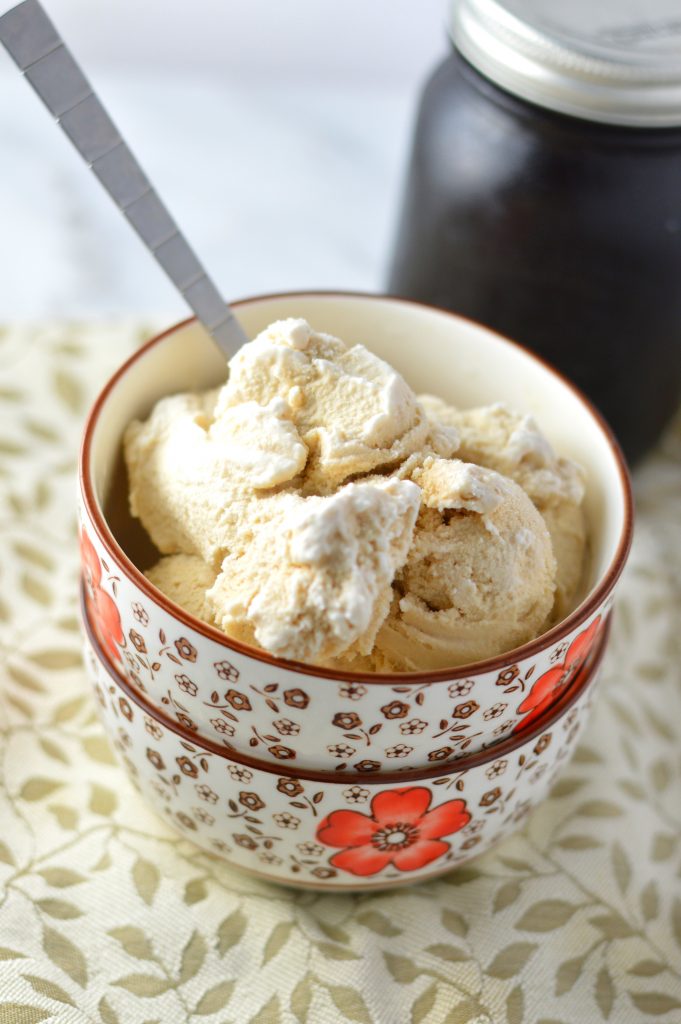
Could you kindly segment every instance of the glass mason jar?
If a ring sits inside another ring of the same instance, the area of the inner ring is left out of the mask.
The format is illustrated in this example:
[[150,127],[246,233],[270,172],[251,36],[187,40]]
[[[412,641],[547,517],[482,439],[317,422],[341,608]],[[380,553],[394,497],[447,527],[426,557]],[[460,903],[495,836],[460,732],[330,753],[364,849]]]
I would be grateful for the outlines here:
[[573,379],[594,400],[612,426],[630,460],[635,460],[654,443],[677,406],[681,390],[681,7],[678,0],[630,0],[623,14],[620,0],[455,0],[450,21],[454,48],[427,83],[421,101],[389,285],[390,293],[445,307],[471,317],[534,349]]

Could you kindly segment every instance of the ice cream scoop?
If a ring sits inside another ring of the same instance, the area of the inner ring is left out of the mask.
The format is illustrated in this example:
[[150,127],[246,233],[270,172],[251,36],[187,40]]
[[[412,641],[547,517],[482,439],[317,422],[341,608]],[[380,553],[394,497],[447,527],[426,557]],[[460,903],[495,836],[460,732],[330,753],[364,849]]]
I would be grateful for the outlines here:
[[244,546],[226,557],[214,586],[206,594],[217,626],[234,638],[260,646],[277,655],[303,661],[319,661],[353,649],[362,654],[371,652],[377,632],[389,609],[394,576],[407,557],[420,501],[420,490],[412,482],[387,479],[373,483],[348,483],[333,496],[304,498],[294,494],[283,495],[275,515],[258,533],[257,543]]
[[391,612],[377,635],[374,655],[375,667],[380,671],[409,671],[437,669],[483,659],[516,647],[539,634],[554,604],[555,564],[549,533],[540,514],[517,483],[491,470],[454,460],[429,459],[413,478],[422,487],[423,503],[406,563],[397,575]]
[[582,505],[585,487],[583,469],[570,459],[557,456],[533,417],[513,411],[503,403],[463,410],[456,409],[433,395],[420,395],[420,400],[433,422],[454,427],[461,435],[457,457],[495,470],[516,481],[528,495],[541,513],[550,533],[557,564],[556,592],[553,619],[557,620],[564,616],[574,604],[584,568],[586,541],[586,523]]
[[129,479],[130,509],[141,521],[158,550],[163,554],[184,553],[198,555],[217,570],[223,558],[232,550],[238,538],[265,514],[271,492],[295,478],[307,464],[307,449],[291,419],[288,405],[276,398],[262,406],[250,401],[216,410],[217,391],[202,395],[186,394],[171,396],[158,403],[146,421],[133,421],[125,432],[124,447]]
[[413,453],[424,447],[430,425],[412,390],[395,370],[362,344],[348,345],[336,337],[314,331],[303,319],[289,319],[274,323],[238,352],[230,363],[230,376],[220,396],[216,415],[242,402],[253,401],[263,405],[277,399],[288,402],[291,418],[309,452],[304,472],[307,493],[329,493],[349,477],[395,466]]

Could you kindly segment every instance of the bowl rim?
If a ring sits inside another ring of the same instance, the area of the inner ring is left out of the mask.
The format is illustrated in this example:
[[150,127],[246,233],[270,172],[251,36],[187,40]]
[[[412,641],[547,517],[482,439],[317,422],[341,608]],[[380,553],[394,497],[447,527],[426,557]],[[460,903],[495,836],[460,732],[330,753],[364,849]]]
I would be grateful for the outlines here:
[[190,317],[155,335],[136,350],[109,379],[99,393],[86,418],[79,457],[79,482],[83,503],[96,534],[123,574],[149,598],[172,617],[201,635],[227,649],[277,668],[321,679],[346,682],[368,682],[372,685],[393,686],[397,683],[449,682],[501,669],[511,663],[533,657],[564,638],[596,611],[609,595],[623,570],[631,546],[633,529],[633,497],[627,464],[619,444],[603,416],[575,384],[544,359],[519,343],[470,318],[430,304],[377,293],[323,289],[261,294],[233,301],[229,304],[235,309],[265,301],[299,297],[375,300],[424,309],[468,324],[493,336],[503,344],[517,349],[539,364],[572,392],[595,421],[609,446],[619,473],[624,503],[622,532],[612,561],[588,597],[565,618],[531,641],[496,656],[447,669],[398,673],[368,673],[329,669],[275,656],[264,650],[231,638],[174,603],[152,584],[127,556],[109,527],[97,500],[89,471],[92,440],[100,413],[110,395],[130,369],[151,349],[175,332],[196,322],[197,317]]
[[173,732],[182,740],[204,749],[224,760],[273,775],[296,779],[302,778],[312,781],[338,783],[360,783],[364,786],[427,780],[453,774],[460,774],[513,753],[516,749],[535,740],[559,722],[576,701],[584,695],[598,677],[609,638],[612,618],[611,611],[606,615],[597,649],[590,653],[585,664],[579,671],[574,681],[548,710],[546,714],[539,717],[534,726],[519,731],[482,750],[452,761],[438,762],[431,766],[401,771],[367,773],[356,771],[339,772],[302,767],[297,769],[285,762],[280,765],[264,761],[220,744],[189,729],[155,706],[126,679],[112,663],[96,637],[87,612],[84,584],[81,580],[80,593],[81,618],[86,642],[99,663],[116,686],[148,716]]

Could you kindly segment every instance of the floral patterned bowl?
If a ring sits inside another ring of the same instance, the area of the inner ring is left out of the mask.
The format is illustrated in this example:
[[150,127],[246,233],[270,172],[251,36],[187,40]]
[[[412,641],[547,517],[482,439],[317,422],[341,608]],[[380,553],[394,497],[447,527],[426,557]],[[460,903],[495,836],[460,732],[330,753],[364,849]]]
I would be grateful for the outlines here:
[[86,663],[101,707],[102,721],[135,786],[168,823],[203,848],[248,871],[285,884],[338,889],[385,888],[429,878],[463,863],[508,835],[545,796],[573,750],[588,716],[607,636],[607,625],[592,664],[546,714],[488,751],[461,759],[456,765],[388,772],[368,777],[356,772],[297,772],[287,765],[276,766],[198,739],[188,728],[154,707],[109,663],[84,613]]
[[169,602],[140,572],[157,558],[139,526],[127,514],[127,486],[120,452],[122,432],[133,417],[146,415],[158,398],[178,390],[213,386],[225,377],[225,365],[212,342],[193,320],[149,341],[114,375],[95,403],[86,426],[81,458],[81,552],[90,618],[111,665],[155,707],[202,738],[212,738],[228,750],[301,769],[373,773],[453,761],[494,744],[547,709],[574,680],[611,606],[613,591],[629,551],[632,514],[628,476],[620,451],[598,414],[570,384],[534,356],[492,332],[452,314],[401,300],[346,294],[303,294],[259,298],[233,304],[247,333],[252,336],[273,320],[295,314],[352,342],[361,339],[404,374],[417,391],[432,391],[462,407],[503,399],[535,414],[558,451],[581,461],[588,473],[586,508],[591,542],[589,574],[582,603],[563,621],[537,639],[506,654],[457,669],[395,675],[363,675],[326,670],[281,659],[233,640]]

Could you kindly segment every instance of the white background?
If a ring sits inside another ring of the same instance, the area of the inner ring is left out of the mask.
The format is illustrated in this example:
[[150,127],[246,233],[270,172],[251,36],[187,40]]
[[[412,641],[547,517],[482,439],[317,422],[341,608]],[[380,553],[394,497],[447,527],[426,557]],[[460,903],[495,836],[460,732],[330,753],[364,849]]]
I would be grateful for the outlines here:
[[[391,248],[418,93],[425,78],[447,52],[445,0],[194,0],[191,4],[174,0],[44,0],[45,6],[167,204],[228,299],[258,292],[310,287],[382,289]],[[184,305],[0,47],[0,320],[142,313],[184,316]]]

